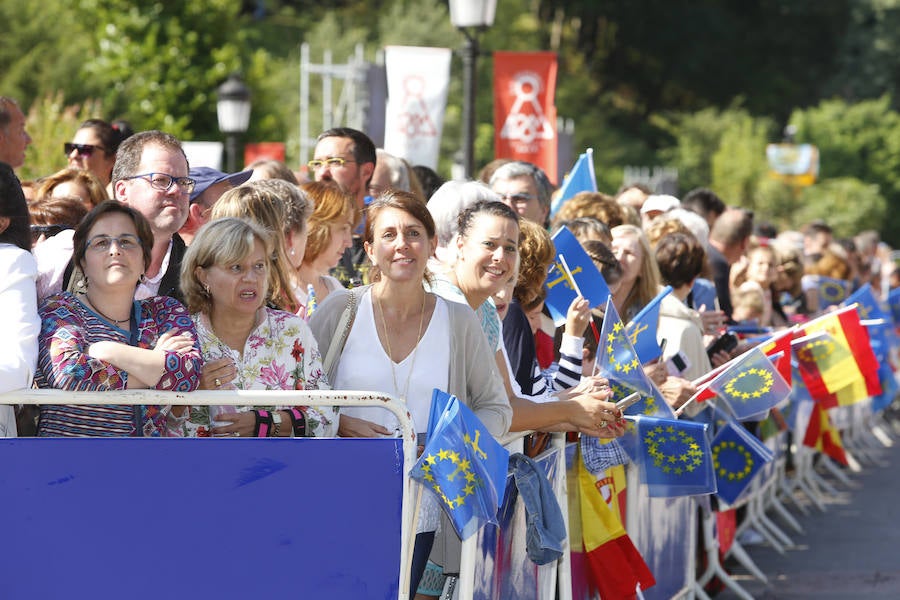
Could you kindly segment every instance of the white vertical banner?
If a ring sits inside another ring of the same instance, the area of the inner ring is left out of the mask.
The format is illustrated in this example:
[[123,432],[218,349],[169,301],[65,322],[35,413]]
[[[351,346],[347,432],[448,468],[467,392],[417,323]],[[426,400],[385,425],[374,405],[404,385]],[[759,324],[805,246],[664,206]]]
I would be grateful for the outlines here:
[[384,50],[388,92],[386,111],[384,148],[387,152],[406,159],[413,165],[424,165],[433,169],[437,168],[444,114],[446,106],[450,74],[451,50],[444,48],[388,46]]

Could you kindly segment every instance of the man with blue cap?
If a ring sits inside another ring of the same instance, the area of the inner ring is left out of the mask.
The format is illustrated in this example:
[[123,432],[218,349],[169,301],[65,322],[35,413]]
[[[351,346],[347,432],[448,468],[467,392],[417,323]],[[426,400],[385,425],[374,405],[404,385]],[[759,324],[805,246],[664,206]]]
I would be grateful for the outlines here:
[[179,235],[184,241],[186,245],[190,245],[197,230],[207,222],[212,208],[215,203],[225,192],[246,182],[253,173],[253,169],[230,174],[208,167],[190,168],[190,178],[195,181],[194,189],[190,196],[187,220],[179,231]]

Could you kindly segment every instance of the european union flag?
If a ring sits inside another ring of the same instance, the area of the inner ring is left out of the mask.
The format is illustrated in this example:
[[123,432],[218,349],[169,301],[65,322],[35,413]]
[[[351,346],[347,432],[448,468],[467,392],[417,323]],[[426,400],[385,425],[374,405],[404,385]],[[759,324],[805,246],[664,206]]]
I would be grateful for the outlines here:
[[662,350],[657,340],[657,335],[661,302],[672,290],[671,286],[666,286],[659,294],[644,306],[627,326],[628,335],[641,363],[645,364],[661,356]]
[[726,369],[710,382],[709,387],[719,396],[724,399],[737,419],[744,420],[761,415],[790,395],[790,387],[761,349],[756,347],[733,361],[733,365]]
[[410,477],[423,484],[436,494],[461,538],[466,539],[476,532],[487,522],[497,523],[496,515],[505,488],[509,454],[490,434],[474,413],[454,396],[435,389],[432,401],[432,414],[438,411],[439,416],[428,436],[423,454],[411,470]]
[[710,448],[706,435],[708,424],[686,421],[641,416],[636,419],[640,446],[638,463],[641,467],[641,482],[647,484],[650,497],[668,497],[716,493],[716,485]]
[[822,276],[818,276],[817,288],[819,301],[819,308],[821,310],[830,305],[840,304],[848,297],[852,289],[852,285],[849,281],[826,277]]
[[547,290],[546,304],[557,327],[564,323],[569,306],[579,293],[588,300],[592,308],[600,305],[607,300],[611,293],[601,273],[575,237],[567,228],[562,227],[551,236],[555,247],[555,260],[549,270],[545,283]]
[[773,457],[772,452],[738,423],[730,421],[719,430],[711,445],[711,455],[715,472],[718,496],[728,504],[734,504],[763,465],[771,461]]
[[592,149],[588,148],[586,152],[582,153],[570,172],[566,174],[559,193],[552,203],[550,214],[551,218],[556,215],[561,206],[569,199],[579,192],[597,192],[597,186],[593,163]]
[[900,323],[900,287],[892,289],[888,293],[888,303],[895,323]]

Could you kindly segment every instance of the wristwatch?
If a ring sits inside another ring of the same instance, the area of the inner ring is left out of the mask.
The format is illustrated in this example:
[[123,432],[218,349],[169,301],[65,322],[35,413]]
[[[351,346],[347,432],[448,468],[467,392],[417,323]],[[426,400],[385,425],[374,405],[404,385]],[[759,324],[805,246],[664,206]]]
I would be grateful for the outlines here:
[[271,437],[278,437],[282,421],[282,417],[279,411],[273,410],[271,413],[273,424],[272,434]]

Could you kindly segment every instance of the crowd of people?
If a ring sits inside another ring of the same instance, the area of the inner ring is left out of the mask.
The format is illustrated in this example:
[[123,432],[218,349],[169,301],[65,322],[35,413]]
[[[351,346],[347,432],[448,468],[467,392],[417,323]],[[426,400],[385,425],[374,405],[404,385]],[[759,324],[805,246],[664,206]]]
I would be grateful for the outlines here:
[[[233,175],[206,167],[191,167],[179,140],[161,131],[132,132],[125,122],[85,121],[64,146],[69,165],[37,181],[20,182],[15,175],[30,142],[21,109],[12,99],[0,97],[0,316],[11,337],[0,360],[0,393],[33,386],[66,390],[250,390],[358,389],[388,393],[406,402],[418,433],[426,432],[433,388],[449,391],[470,407],[496,438],[513,431],[565,431],[605,439],[622,437],[626,424],[606,381],[593,366],[603,308],[576,297],[558,329],[544,307],[546,274],[556,255],[550,233],[568,226],[602,273],[623,322],[631,319],[668,284],[673,292],[663,299],[657,337],[665,342],[662,357],[642,367],[674,410],[698,392],[693,381],[747,349],[747,345],[708,351],[729,324],[764,330],[795,324],[825,308],[814,278],[828,277],[885,291],[897,277],[889,250],[872,231],[836,241],[825,221],[811,223],[802,231],[778,231],[743,208],[730,207],[711,190],[692,190],[680,200],[634,184],[614,195],[582,191],[551,215],[554,187],[540,167],[519,161],[495,160],[472,182],[442,182],[435,172],[384,153],[364,133],[344,127],[324,131],[318,138],[306,181],[277,161],[265,161]],[[373,437],[397,435],[397,422],[379,408],[314,409],[303,406],[132,406],[113,405],[0,407],[0,435],[77,436]],[[417,524],[411,592],[437,596],[440,576],[458,569],[458,541],[435,503],[425,502]],[[702,418],[702,404],[687,409],[684,418]]]

